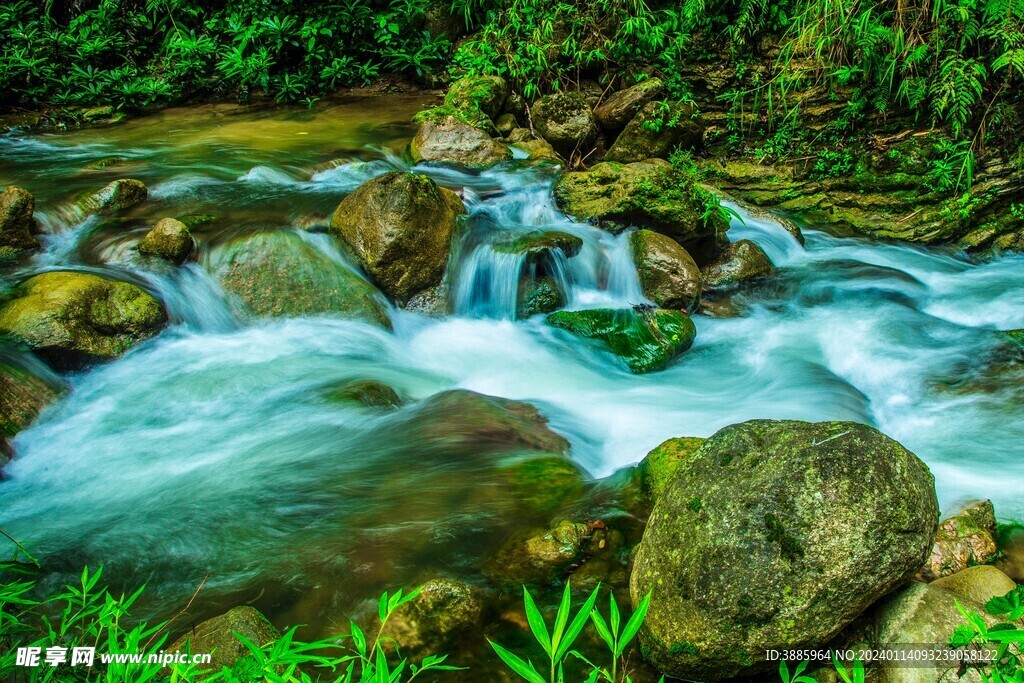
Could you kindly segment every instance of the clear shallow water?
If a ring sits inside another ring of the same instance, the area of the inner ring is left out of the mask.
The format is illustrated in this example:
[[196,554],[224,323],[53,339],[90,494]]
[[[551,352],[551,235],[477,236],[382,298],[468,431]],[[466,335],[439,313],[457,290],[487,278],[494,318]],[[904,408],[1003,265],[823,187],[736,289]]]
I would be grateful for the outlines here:
[[[984,365],[1000,345],[994,330],[1024,328],[1024,258],[1012,255],[974,263],[958,253],[834,237],[811,226],[803,247],[775,221],[742,210],[729,235],[760,243],[780,269],[773,278],[728,297],[736,318],[698,316],[695,346],[665,372],[635,377],[616,358],[544,325],[540,318],[513,322],[518,261],[489,247],[510,235],[547,228],[570,232],[585,241],[578,256],[556,259],[571,309],[642,302],[626,239],[565,219],[547,199],[554,172],[515,164],[472,175],[438,167],[414,169],[462,192],[472,217],[456,249],[451,285],[456,314],[439,320],[394,310],[394,332],[326,317],[245,322],[234,318],[217,283],[204,269],[211,248],[248,231],[321,226],[343,195],[371,176],[405,166],[394,154],[410,131],[403,122],[423,104],[415,98],[386,99],[306,112],[240,112],[217,107],[167,113],[118,127],[27,139],[0,139],[0,184],[16,183],[36,193],[47,249],[11,280],[41,269],[70,266],[100,269],[143,282],[164,299],[176,323],[120,360],[71,378],[72,392],[14,441],[17,454],[0,485],[0,526],[70,572],[84,564],[104,564],[128,583],[149,582],[158,596],[183,602],[205,576],[210,602],[264,601],[284,622],[330,624],[346,607],[389,585],[408,583],[440,570],[471,573],[512,527],[508,517],[523,514],[477,449],[420,400],[454,387],[534,403],[571,444],[573,458],[596,478],[636,462],[667,437],[710,434],[728,424],[754,418],[845,419],[872,423],[922,457],[934,471],[944,508],[967,496],[991,497],[1001,518],[1023,519],[1024,413],[1020,376],[994,375]],[[157,271],[133,261],[130,247],[158,217],[208,213],[218,218],[196,230],[204,245],[197,264]],[[139,177],[152,187],[151,200],[120,219],[84,220],[71,209],[75,195],[124,176]],[[389,414],[326,404],[323,387],[349,379],[378,379],[409,399],[406,407]],[[336,258],[344,259],[324,234],[302,234]],[[126,160],[97,172],[87,166],[110,155]]]

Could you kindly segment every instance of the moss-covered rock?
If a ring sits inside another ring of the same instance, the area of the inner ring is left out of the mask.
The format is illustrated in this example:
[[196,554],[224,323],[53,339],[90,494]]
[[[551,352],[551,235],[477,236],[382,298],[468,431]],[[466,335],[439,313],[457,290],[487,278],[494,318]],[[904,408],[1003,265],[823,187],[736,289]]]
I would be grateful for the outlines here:
[[527,233],[513,234],[504,239],[499,239],[491,245],[496,252],[525,255],[529,258],[539,258],[556,249],[560,250],[567,257],[577,256],[583,245],[583,240],[579,237],[570,233],[552,230],[545,231],[532,231]]
[[[39,376],[19,363],[7,362],[5,351],[0,354],[0,442],[13,437],[35,420],[41,410],[58,396],[61,386],[50,378]],[[5,459],[4,454],[0,452],[0,465]]]
[[569,520],[561,520],[548,529],[538,529],[515,536],[498,551],[484,566],[484,573],[492,579],[503,584],[520,585],[524,583],[544,582],[565,571],[584,557],[592,530],[589,525]]
[[96,213],[105,214],[114,213],[128,209],[138,205],[145,201],[148,196],[148,188],[140,181],[132,179],[119,179],[112,182],[97,192],[84,198],[81,202],[82,209],[88,213]]
[[21,188],[9,185],[0,196],[0,252],[8,252],[13,255],[20,252],[38,249],[40,245],[33,234],[36,230],[36,224],[34,216],[35,204],[34,197],[27,191]]
[[629,237],[633,258],[644,295],[661,308],[685,310],[691,312],[696,309],[702,289],[702,275],[697,265],[687,251],[677,242],[669,237],[650,230],[638,230]]
[[989,563],[996,558],[998,551],[995,537],[996,531],[996,522],[992,503],[987,500],[975,502],[966,506],[957,513],[939,524],[931,553],[916,577],[923,581],[930,581],[959,572],[971,566]]
[[453,164],[473,169],[484,168],[512,158],[512,152],[507,146],[493,139],[485,132],[455,118],[450,117],[437,121],[426,121],[421,124],[413,140],[409,143],[408,156],[413,163],[428,162],[440,162]]
[[240,315],[254,317],[289,317],[332,313],[386,327],[391,327],[386,303],[378,291],[350,268],[324,253],[291,231],[282,230],[259,233],[233,241],[214,250],[209,257],[209,268],[226,292],[232,295],[232,302]]
[[564,174],[557,180],[553,192],[559,208],[567,214],[578,219],[595,222],[599,227],[615,232],[631,227],[645,228],[665,235],[679,242],[700,265],[704,254],[715,253],[729,226],[728,221],[716,210],[717,200],[706,191],[696,185],[690,175],[676,170],[666,162],[620,164],[612,162],[596,163],[590,170]]
[[211,661],[202,667],[212,671],[218,671],[225,667],[231,668],[237,660],[249,653],[247,647],[235,637],[235,633],[242,635],[258,646],[263,646],[279,638],[280,634],[260,612],[249,606],[241,606],[231,609],[226,613],[202,622],[181,636],[166,649],[170,652],[181,651],[196,654],[212,653]]
[[544,456],[511,456],[498,464],[498,474],[512,496],[533,511],[544,514],[550,514],[564,503],[577,499],[584,491],[589,478],[571,459],[562,455],[548,455]]
[[167,316],[160,302],[138,286],[82,272],[52,271],[33,276],[16,287],[10,299],[0,307],[0,333],[7,334],[27,345],[52,366],[60,370],[73,370],[89,363],[112,359],[120,355],[137,342],[155,335],[167,321]]
[[525,279],[521,282],[517,302],[517,318],[524,319],[539,314],[551,313],[566,305],[566,297],[552,277],[544,277],[534,281]]
[[448,260],[452,237],[458,217],[465,213],[461,200],[454,192],[440,187],[427,176],[392,171],[363,184],[341,202],[331,219],[331,231],[347,243],[373,280],[393,300],[404,303],[420,292],[441,283]]
[[495,122],[495,127],[497,131],[501,136],[505,137],[509,135],[518,128],[518,123],[515,116],[510,113],[506,113],[499,116]]
[[641,639],[644,656],[665,673],[677,677],[717,680],[769,669],[767,650],[817,646],[829,640],[876,600],[912,578],[931,546],[939,513],[932,476],[925,464],[899,444],[868,426],[847,422],[809,422],[756,420],[724,428],[679,463],[675,474],[656,504],[637,553],[631,580],[631,594],[636,603],[650,591],[653,595]]
[[445,98],[445,104],[459,109],[470,110],[478,110],[493,120],[498,118],[505,106],[509,91],[506,81],[498,76],[472,76],[460,79],[451,84]]
[[[691,458],[707,439],[696,437],[680,437],[667,440],[647,454],[637,466],[635,475],[639,480],[642,495],[651,503],[655,503],[663,495],[682,463]],[[695,500],[694,505],[698,504]]]
[[705,285],[710,288],[722,287],[770,275],[774,270],[774,266],[761,247],[749,240],[739,240],[728,247],[720,255],[704,268],[703,275]]
[[615,92],[595,108],[594,113],[596,121],[604,130],[613,131],[621,130],[641,109],[645,105],[663,92],[664,88],[663,82],[657,78],[649,78],[631,87]]
[[569,155],[576,150],[586,152],[597,138],[597,128],[592,109],[586,97],[582,93],[565,91],[543,97],[536,101],[531,110],[531,118],[536,129],[556,150],[565,155]]
[[382,635],[393,640],[401,649],[403,656],[419,659],[427,655],[442,653],[458,639],[478,632],[483,623],[486,607],[483,591],[469,584],[449,578],[435,578],[424,583],[418,596],[395,611],[384,626]]
[[400,407],[404,402],[394,388],[382,382],[371,380],[358,380],[347,382],[327,390],[324,395],[328,400],[343,403],[357,403],[367,407],[389,409]]
[[526,152],[529,160],[540,162],[562,163],[562,159],[554,148],[546,141],[542,139],[531,139],[525,141],[514,143],[516,147]]
[[627,309],[591,309],[578,311],[558,311],[547,316],[548,324],[565,330],[577,336],[601,341],[610,351],[624,360],[631,371],[638,374],[665,369],[673,359],[691,346],[696,334],[696,329],[691,319],[684,312],[664,310],[638,311]]
[[624,163],[637,162],[652,158],[666,158],[677,148],[688,150],[699,149],[703,143],[704,128],[696,121],[693,107],[679,103],[658,101],[647,103],[629,122],[605,155],[605,160]]
[[195,243],[187,225],[181,221],[173,218],[164,218],[158,222],[154,228],[147,233],[138,245],[138,251],[145,255],[159,257],[176,264],[183,263],[189,256],[195,248]]

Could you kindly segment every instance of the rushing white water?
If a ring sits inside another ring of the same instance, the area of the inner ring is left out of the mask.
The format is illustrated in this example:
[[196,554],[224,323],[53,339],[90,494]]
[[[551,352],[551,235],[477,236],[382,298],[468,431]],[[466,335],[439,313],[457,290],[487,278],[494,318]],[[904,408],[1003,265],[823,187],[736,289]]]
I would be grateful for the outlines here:
[[[696,345],[662,373],[634,376],[613,356],[544,324],[541,317],[514,321],[523,258],[493,249],[510,234],[540,229],[568,232],[583,239],[583,249],[553,261],[570,307],[627,306],[643,302],[627,240],[561,216],[549,199],[553,170],[505,166],[472,175],[440,167],[415,168],[464,193],[470,214],[449,279],[456,315],[436,319],[394,311],[394,333],[329,316],[241,323],[232,316],[219,287],[199,265],[157,272],[108,245],[140,236],[117,232],[103,251],[108,262],[142,279],[165,301],[176,323],[163,333],[117,360],[72,378],[71,392],[15,439],[16,456],[0,485],[0,528],[70,562],[103,562],[194,588],[196,578],[211,573],[223,587],[268,574],[284,582],[316,563],[359,561],[354,539],[365,533],[378,540],[411,531],[428,512],[444,517],[454,539],[478,526],[452,501],[431,509],[429,500],[455,500],[422,483],[428,473],[472,471],[470,461],[449,462],[418,436],[416,401],[455,387],[537,404],[554,428],[572,442],[572,456],[596,478],[636,462],[664,439],[685,435],[707,436],[725,425],[757,417],[871,422],[922,457],[935,473],[940,501],[947,508],[963,496],[992,497],[1000,518],[1024,519],[1024,408],[1019,383],[984,376],[984,359],[991,357],[1001,342],[995,331],[1024,327],[1024,257],[1010,255],[975,262],[952,251],[837,237],[807,228],[804,247],[771,217],[734,221],[730,236],[757,241],[779,267],[779,273],[731,297],[739,315],[729,318],[696,317]],[[334,163],[302,175],[269,162],[200,182],[209,169],[178,169],[173,192],[168,184],[156,193],[159,208],[190,206],[211,197],[267,201],[272,216],[279,206],[260,193],[300,202],[288,215],[328,213],[342,195],[370,177],[403,166],[395,157]],[[377,379],[394,386],[410,405],[389,415],[323,405],[321,387],[347,379]],[[51,247],[36,266],[74,260],[74,244]],[[49,239],[86,234],[93,228],[70,226]],[[372,506],[387,524],[365,522]]]

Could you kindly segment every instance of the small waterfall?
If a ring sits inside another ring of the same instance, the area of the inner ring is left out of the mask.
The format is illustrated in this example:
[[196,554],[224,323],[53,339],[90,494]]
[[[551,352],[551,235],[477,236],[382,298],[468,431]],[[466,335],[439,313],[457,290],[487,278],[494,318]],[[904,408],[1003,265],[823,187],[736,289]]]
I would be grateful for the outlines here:
[[485,244],[475,248],[461,264],[456,280],[455,295],[455,311],[458,315],[504,319],[516,319],[519,285],[527,258],[525,254],[500,252]]
[[149,271],[136,273],[144,278],[164,304],[170,318],[197,332],[227,332],[238,328],[238,321],[227,303],[224,292],[214,277],[198,264],[188,263],[178,268],[159,273]]

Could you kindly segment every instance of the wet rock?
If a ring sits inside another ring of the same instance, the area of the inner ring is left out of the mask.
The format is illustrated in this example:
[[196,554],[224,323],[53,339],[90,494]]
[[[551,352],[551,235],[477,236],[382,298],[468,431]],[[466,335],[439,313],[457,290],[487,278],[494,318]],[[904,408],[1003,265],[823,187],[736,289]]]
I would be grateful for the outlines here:
[[546,255],[555,249],[559,250],[567,257],[572,257],[579,253],[583,245],[583,240],[579,237],[570,233],[549,230],[547,231],[535,231],[519,234],[514,234],[493,244],[493,249],[498,252],[503,253],[526,255],[528,259],[537,259]]
[[382,382],[370,380],[349,381],[329,390],[324,394],[328,400],[345,403],[356,403],[373,408],[393,409],[403,405],[403,400],[392,387]]
[[749,240],[741,240],[731,245],[716,259],[703,270],[704,281],[706,286],[710,288],[722,287],[746,281],[771,274],[774,270],[774,266],[762,249],[755,243]]
[[453,445],[465,444],[472,446],[477,454],[496,448],[502,450],[519,449],[532,450],[550,454],[566,454],[569,449],[569,441],[549,428],[546,420],[534,406],[528,403],[495,397],[464,390],[452,390],[433,395],[417,407],[423,415],[424,428],[419,432],[419,438],[435,442],[446,442]]
[[680,437],[667,440],[647,454],[637,466],[635,476],[638,478],[642,495],[652,504],[657,502],[667,489],[672,479],[682,463],[691,458],[707,439],[697,437]]
[[1002,571],[992,565],[980,565],[966,568],[956,573],[934,580],[931,585],[948,591],[956,595],[982,605],[986,604],[991,598],[1003,596],[1016,588],[1016,583]]
[[[946,647],[956,630],[967,622],[956,605],[958,600],[964,608],[977,613],[990,627],[999,621],[987,613],[984,606],[930,584],[915,582],[886,599],[875,608],[876,647],[890,650],[919,649],[924,646]],[[884,683],[980,683],[982,679],[976,669],[968,668],[963,672],[959,671],[959,664],[952,659],[947,667],[939,660],[933,666],[909,667],[896,661],[881,661],[876,664],[878,680]]]
[[509,113],[500,115],[495,122],[495,127],[499,134],[506,137],[519,127],[514,115]]
[[350,267],[329,256],[291,231],[282,230],[259,233],[229,243],[215,250],[209,257],[209,268],[226,292],[233,296],[232,302],[239,314],[250,317],[291,317],[331,313],[390,328],[387,306],[382,296]]
[[673,239],[650,230],[638,230],[630,236],[631,249],[642,289],[645,296],[661,308],[685,310],[691,312],[697,309],[702,289],[702,275],[697,265],[687,251]]
[[509,143],[516,144],[531,141],[537,139],[531,130],[527,128],[515,128],[507,134],[506,139]]
[[665,369],[673,359],[691,346],[696,333],[692,320],[683,312],[657,309],[639,312],[627,309],[591,309],[578,311],[559,311],[546,316],[547,323],[583,338],[600,340],[614,354],[622,358],[632,372],[639,374]]
[[106,214],[119,212],[136,206],[145,201],[148,195],[148,188],[140,181],[132,179],[119,179],[112,182],[94,194],[83,199],[82,207],[86,212]]
[[649,592],[654,593],[641,639],[645,657],[668,675],[714,681],[773,668],[765,659],[766,650],[816,646],[829,640],[874,602],[911,578],[932,545],[938,514],[933,478],[926,465],[899,444],[868,426],[853,423],[756,420],[723,428],[683,461],[656,504],[638,550],[631,579],[634,604]]
[[404,303],[420,292],[441,283],[448,260],[452,237],[458,217],[465,213],[461,200],[454,192],[437,186],[435,182],[426,176],[392,171],[363,184],[341,202],[331,219],[331,231],[347,243],[373,280],[393,300]]
[[699,149],[703,144],[704,129],[694,118],[695,111],[692,107],[678,103],[660,101],[647,103],[635,117],[631,119],[605,155],[605,161],[614,161],[624,163],[637,162],[652,158],[666,158],[677,148],[687,150]]
[[174,218],[164,218],[158,222],[154,228],[147,233],[138,246],[138,251],[144,255],[160,257],[175,264],[182,264],[192,252],[195,247],[195,243],[186,224]]
[[519,501],[533,511],[544,514],[549,514],[556,510],[564,503],[577,499],[584,491],[589,478],[572,460],[561,455],[549,455],[536,457],[511,457],[502,461],[498,467],[499,478],[513,498]]
[[36,230],[36,224],[34,216],[35,202],[34,197],[27,191],[21,188],[9,185],[0,196],[0,255],[8,254],[15,257],[20,252],[38,249],[40,245],[33,234]]
[[500,583],[518,585],[524,583],[543,582],[568,569],[583,558],[592,529],[586,524],[563,519],[548,529],[537,530],[520,535],[510,540],[484,567],[484,574]]
[[576,150],[587,151],[597,138],[597,129],[591,106],[583,94],[576,92],[560,92],[540,98],[531,108],[531,115],[534,126],[543,138],[562,154],[569,155]]
[[413,163],[428,162],[441,162],[459,165],[468,168],[484,168],[512,158],[512,152],[506,145],[492,139],[486,132],[451,117],[436,122],[428,121],[421,123],[417,133],[409,145],[408,154]]
[[483,591],[469,584],[449,578],[438,578],[425,582],[418,596],[395,611],[388,620],[381,634],[386,638],[394,639],[404,656],[416,659],[433,654],[441,654],[461,637],[478,634],[484,618],[486,606]]
[[599,227],[615,232],[631,227],[645,228],[666,235],[682,245],[700,265],[704,254],[714,253],[729,227],[728,221],[716,210],[717,200],[706,191],[694,184],[692,177],[674,169],[666,162],[643,162],[628,164],[605,162],[594,165],[590,170],[563,174],[554,185],[554,196],[560,209],[577,219],[595,222]]
[[[0,352],[0,441],[11,438],[34,421],[41,410],[58,396],[60,391],[59,385],[53,378],[40,376],[19,364],[6,361],[7,350]],[[6,456],[0,452],[0,465],[6,461]]]
[[546,141],[542,139],[534,139],[516,143],[516,147],[525,151],[528,153],[528,159],[538,161],[544,161],[556,163],[561,163],[562,159],[552,146]]
[[11,298],[0,309],[0,333],[5,333],[24,343],[57,370],[74,370],[90,363],[112,359],[119,356],[135,344],[156,334],[168,320],[161,303],[138,286],[82,272],[52,271],[31,277],[16,287]]
[[539,314],[552,313],[565,305],[566,301],[565,296],[552,277],[544,277],[535,281],[525,281],[521,283],[517,303],[517,318],[524,319]]
[[477,110],[492,119],[497,119],[504,109],[509,90],[506,81],[498,76],[472,76],[457,80],[451,85],[445,98],[445,103],[458,109]]
[[987,500],[972,503],[950,518],[939,524],[931,554],[918,573],[917,578],[923,581],[930,581],[959,572],[973,565],[985,564],[994,560],[998,552],[995,538],[996,524],[992,503]]
[[240,606],[232,609],[226,613],[200,623],[184,634],[167,648],[168,652],[180,651],[198,654],[212,653],[211,662],[203,667],[212,671],[218,671],[225,667],[231,668],[236,661],[249,653],[248,649],[234,634],[239,633],[260,647],[278,639],[281,635],[260,612],[249,606]]
[[621,130],[640,110],[646,104],[662,93],[664,89],[663,82],[657,78],[650,78],[628,88],[615,92],[594,109],[594,115],[597,122],[604,130],[614,131]]

